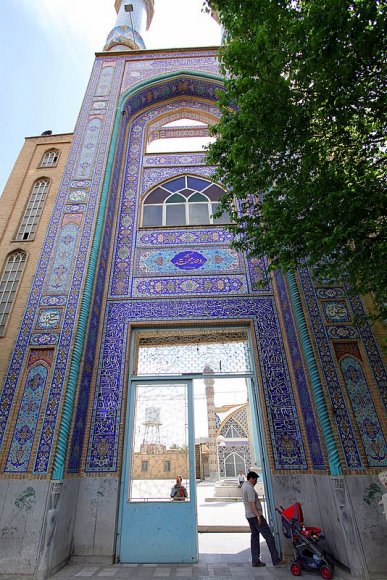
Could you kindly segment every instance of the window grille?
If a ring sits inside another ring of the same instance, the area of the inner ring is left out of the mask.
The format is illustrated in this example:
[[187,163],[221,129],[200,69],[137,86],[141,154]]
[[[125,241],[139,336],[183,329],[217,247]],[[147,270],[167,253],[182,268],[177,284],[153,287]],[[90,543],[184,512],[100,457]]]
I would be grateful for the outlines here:
[[16,236],[16,240],[21,241],[25,241],[33,239],[43,208],[50,183],[49,179],[39,179],[33,186],[28,203],[21,222]]
[[56,150],[46,151],[42,159],[40,166],[43,167],[51,167],[56,166],[59,156],[59,151]]
[[5,328],[12,306],[21,277],[26,259],[26,253],[18,250],[8,256],[0,281],[0,336],[4,336],[5,332]]

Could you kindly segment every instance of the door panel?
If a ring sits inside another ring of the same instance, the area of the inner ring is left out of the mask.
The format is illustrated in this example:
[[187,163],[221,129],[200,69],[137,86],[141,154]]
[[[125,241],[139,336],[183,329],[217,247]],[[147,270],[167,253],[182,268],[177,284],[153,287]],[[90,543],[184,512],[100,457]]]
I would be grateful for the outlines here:
[[[121,562],[153,563],[160,562],[195,562],[198,558],[194,456],[193,397],[191,381],[180,381],[166,382],[162,381],[146,382],[138,382],[132,383],[129,401],[129,409],[121,494],[120,531],[118,544],[119,548],[119,558]],[[171,500],[170,492],[177,475],[181,475],[189,496],[181,501]]]

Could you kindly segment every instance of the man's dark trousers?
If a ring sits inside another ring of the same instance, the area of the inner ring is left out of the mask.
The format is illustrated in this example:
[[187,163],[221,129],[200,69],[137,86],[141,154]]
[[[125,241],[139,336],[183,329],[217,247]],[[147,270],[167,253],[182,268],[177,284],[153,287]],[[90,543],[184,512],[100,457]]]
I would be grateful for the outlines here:
[[252,563],[255,564],[260,561],[260,547],[259,534],[261,533],[265,540],[269,549],[271,555],[272,563],[276,565],[279,561],[278,551],[277,552],[273,535],[263,515],[261,515],[261,526],[258,525],[258,517],[247,518],[250,527],[251,533],[251,545]]

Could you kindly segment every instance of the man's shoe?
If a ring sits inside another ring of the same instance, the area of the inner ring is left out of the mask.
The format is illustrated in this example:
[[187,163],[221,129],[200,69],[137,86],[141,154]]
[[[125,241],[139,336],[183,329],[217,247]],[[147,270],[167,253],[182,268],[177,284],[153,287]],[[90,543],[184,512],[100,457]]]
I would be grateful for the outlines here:
[[265,567],[266,565],[267,564],[261,561],[259,561],[257,562],[252,564],[253,567]]

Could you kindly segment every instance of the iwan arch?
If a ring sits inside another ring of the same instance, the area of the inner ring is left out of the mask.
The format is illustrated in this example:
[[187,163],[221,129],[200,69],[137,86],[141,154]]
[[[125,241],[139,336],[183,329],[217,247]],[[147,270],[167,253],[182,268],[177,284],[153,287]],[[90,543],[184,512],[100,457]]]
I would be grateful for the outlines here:
[[[201,137],[219,116],[215,92],[222,88],[215,48],[149,51],[141,49],[141,17],[152,16],[153,2],[133,2],[136,47],[123,8],[117,1],[118,21],[103,52],[97,55],[44,239],[37,251],[36,271],[9,359],[5,363],[0,403],[1,473],[0,567],[3,573],[47,576],[73,556],[99,555],[126,562],[197,561],[193,419],[193,378],[237,376],[247,380],[257,447],[262,455],[265,484],[275,527],[274,506],[301,499],[305,512],[324,528],[335,555],[360,577],[387,568],[381,549],[386,521],[375,490],[383,491],[377,474],[387,468],[384,436],[386,376],[376,338],[368,324],[356,326],[353,318],[365,310],[361,299],[349,298],[342,287],[317,285],[307,270],[286,278],[278,274],[266,290],[258,290],[255,284],[265,272],[265,265],[239,254],[230,247],[231,237],[224,224],[212,219],[212,210],[218,199],[219,185],[212,181],[214,168],[206,166],[203,152],[147,153],[148,142],[165,137]],[[136,448],[135,427],[145,424],[157,434],[158,415],[145,409],[163,409],[170,400],[178,440],[185,444],[190,501],[181,505],[159,500],[146,502],[133,492],[132,456]],[[179,553],[167,551],[169,544],[185,530],[187,541]],[[158,356],[156,350],[169,348],[185,358]],[[29,253],[28,241],[19,241],[15,248]],[[0,341],[9,341],[10,321]],[[285,556],[290,546],[278,535]],[[174,124],[177,119],[197,122],[189,125]],[[6,226],[2,240],[15,234]],[[193,349],[206,355],[194,358]]]

